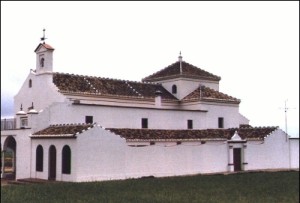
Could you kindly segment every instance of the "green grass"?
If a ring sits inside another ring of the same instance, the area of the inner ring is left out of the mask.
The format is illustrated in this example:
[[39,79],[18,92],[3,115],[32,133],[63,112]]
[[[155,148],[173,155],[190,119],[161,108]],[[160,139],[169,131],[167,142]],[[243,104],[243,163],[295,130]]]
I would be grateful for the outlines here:
[[293,171],[289,172],[270,172],[248,173],[243,173],[227,175],[202,175],[182,177],[138,179],[134,179],[119,181],[93,182],[91,183],[65,183],[22,185],[10,185],[1,187],[1,203],[12,202],[16,203],[19,202],[43,202],[41,203],[51,202],[128,202],[132,203],[137,202],[141,203],[170,202],[174,203],[193,202],[203,202],[208,203],[231,202],[268,203],[266,202],[275,203],[299,202],[299,171]]

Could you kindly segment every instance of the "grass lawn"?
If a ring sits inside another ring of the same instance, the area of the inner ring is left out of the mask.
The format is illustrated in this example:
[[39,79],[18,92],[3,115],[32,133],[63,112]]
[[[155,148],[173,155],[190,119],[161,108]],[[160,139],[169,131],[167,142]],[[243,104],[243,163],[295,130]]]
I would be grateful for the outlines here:
[[182,177],[157,178],[134,179],[119,181],[94,182],[84,183],[59,183],[43,184],[21,185],[10,185],[1,187],[1,203],[12,202],[31,202],[39,202],[43,203],[48,202],[127,202],[133,203],[134,202],[144,203],[167,202],[177,203],[190,202],[214,202],[212,203],[227,202],[274,203],[299,202],[299,171],[292,171],[290,172],[262,172],[242,173],[227,175],[201,175]]

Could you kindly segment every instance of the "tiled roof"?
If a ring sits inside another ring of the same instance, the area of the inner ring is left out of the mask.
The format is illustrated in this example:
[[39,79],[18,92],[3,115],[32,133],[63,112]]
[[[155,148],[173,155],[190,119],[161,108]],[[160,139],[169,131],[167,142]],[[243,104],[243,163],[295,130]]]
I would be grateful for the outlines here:
[[119,128],[112,128],[106,129],[118,135],[119,135],[127,140],[175,140],[208,140],[213,139],[211,140],[219,139],[230,140],[236,130],[238,134],[242,139],[251,140],[262,140],[272,132],[278,128],[276,127],[263,127],[261,128],[242,128],[220,129],[215,129],[193,130],[172,130],[150,129],[129,129],[125,128],[121,129]]
[[[118,128],[107,128],[104,130],[108,130],[128,140],[148,140],[146,141],[155,140],[219,140],[230,140],[236,131],[242,139],[251,140],[262,140],[272,132],[278,128],[276,127],[261,127],[257,128],[251,127],[245,127],[241,128],[219,129],[188,130],[176,130],[154,129],[140,129]],[[34,138],[62,138],[71,137],[75,138],[77,134],[94,127],[94,124],[60,124],[58,125],[51,125],[47,128],[42,130],[35,133],[30,137]]]
[[197,67],[188,63],[184,61],[181,62],[182,64],[182,73],[180,73],[180,63],[178,60],[177,62],[176,62],[161,70],[149,76],[144,78],[143,81],[151,82],[156,81],[177,77],[183,76],[184,77],[202,79],[216,81],[220,81],[221,78]]
[[82,132],[91,128],[95,125],[92,124],[60,124],[56,125],[51,125],[47,128],[37,132],[32,135],[31,137],[36,138],[48,138],[53,137],[57,138],[66,137],[75,137],[76,134],[82,133]]
[[40,43],[34,51],[35,53],[37,51],[40,46],[46,47],[45,48],[50,50],[54,50],[54,48],[48,44],[44,43]]
[[[212,89],[211,88],[202,86],[201,91],[201,100],[205,100],[210,101],[215,100],[213,101],[229,102],[240,103],[240,100],[231,96],[228,95]],[[200,98],[200,87],[198,87],[198,88],[185,97],[184,96],[183,101],[192,101],[199,100]]]
[[112,79],[97,77],[86,76],[70,74],[60,73],[53,73],[53,82],[58,88],[61,92],[67,92],[86,93],[104,95],[124,96],[126,97],[155,98],[155,93],[158,89],[161,93],[162,99],[173,100],[178,100],[173,95],[163,88],[161,84],[151,83],[146,83],[129,81]]

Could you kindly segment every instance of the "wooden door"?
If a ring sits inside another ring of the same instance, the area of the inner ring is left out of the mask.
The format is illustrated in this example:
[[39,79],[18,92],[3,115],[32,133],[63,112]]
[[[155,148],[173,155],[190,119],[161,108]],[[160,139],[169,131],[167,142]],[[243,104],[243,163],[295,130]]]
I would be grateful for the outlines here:
[[234,148],[233,151],[234,168],[234,171],[241,171],[242,167],[241,169],[241,148]]

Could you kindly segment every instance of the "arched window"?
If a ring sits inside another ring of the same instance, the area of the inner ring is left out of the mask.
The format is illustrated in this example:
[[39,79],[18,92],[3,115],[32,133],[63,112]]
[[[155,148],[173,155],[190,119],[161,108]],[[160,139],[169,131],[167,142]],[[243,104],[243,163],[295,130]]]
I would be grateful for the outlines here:
[[42,58],[41,58],[40,62],[40,66],[43,67],[44,67],[44,60],[46,59]]
[[40,145],[38,145],[36,151],[36,171],[43,171],[43,147]]
[[177,93],[177,87],[178,86],[174,85],[172,87],[172,93],[175,94]]
[[69,146],[67,145],[65,145],[62,150],[62,173],[65,174],[71,174],[71,150]]
[[32,86],[32,80],[30,78],[29,83],[29,88],[33,87]]

